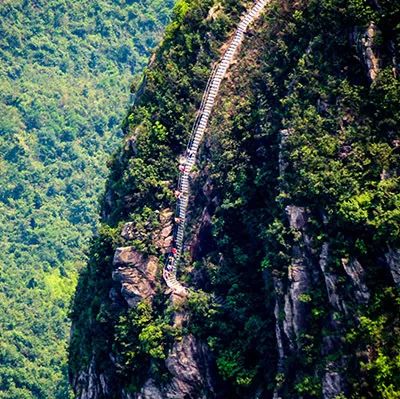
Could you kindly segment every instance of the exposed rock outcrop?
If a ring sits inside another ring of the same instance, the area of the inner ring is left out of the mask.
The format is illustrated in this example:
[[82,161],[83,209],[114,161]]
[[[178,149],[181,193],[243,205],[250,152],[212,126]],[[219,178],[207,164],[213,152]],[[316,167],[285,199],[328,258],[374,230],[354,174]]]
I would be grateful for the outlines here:
[[[260,48],[248,42],[247,54],[226,79],[209,129],[210,137],[197,164],[190,173],[190,210],[186,213],[186,203],[177,202],[184,209],[186,230],[179,235],[179,244],[183,251],[176,278],[184,284],[181,290],[163,284],[158,263],[172,248],[173,223],[184,225],[170,209],[157,210],[158,184],[138,197],[144,201],[136,208],[130,202],[136,194],[120,198],[126,205],[124,217],[139,209],[137,218],[123,227],[121,235],[127,241],[115,252],[112,288],[109,295],[113,304],[122,303],[122,308],[134,307],[142,300],[154,300],[154,319],[183,334],[175,340],[174,334],[166,335],[169,350],[161,367],[168,371],[170,380],[160,379],[152,366],[141,375],[137,393],[130,393],[125,385],[117,393],[124,399],[205,399],[217,397],[252,399],[273,397],[277,399],[316,397],[326,399],[353,396],[354,378],[367,373],[360,365],[365,351],[360,322],[370,311],[369,303],[381,287],[394,284],[400,287],[400,250],[384,251],[388,244],[373,248],[367,233],[375,234],[373,223],[363,230],[362,220],[355,227],[352,209],[342,215],[347,193],[351,199],[368,184],[362,173],[369,174],[368,152],[376,152],[377,136],[369,149],[369,132],[377,132],[384,137],[388,123],[390,131],[380,148],[383,153],[391,141],[397,152],[397,138],[391,120],[373,125],[375,100],[370,97],[365,111],[362,96],[367,96],[380,86],[378,75],[388,64],[387,43],[383,46],[377,25],[353,29],[360,19],[353,19],[350,26],[326,23],[326,32],[317,14],[311,44],[294,42],[293,36],[307,19],[307,5],[284,2],[284,17],[275,29],[259,32]],[[80,399],[99,399],[107,389],[107,379],[91,365],[88,374],[80,374],[84,387],[91,386],[94,397],[81,395]],[[146,256],[132,247],[137,239],[160,257]],[[167,165],[182,163],[192,151],[174,153]],[[148,197],[153,208],[148,221],[139,211]],[[197,302],[182,306],[196,289],[204,291]],[[183,140],[175,126],[166,124],[169,138]],[[205,337],[213,346],[220,370],[214,372],[215,363],[210,348],[198,337]],[[396,174],[389,168],[381,174],[382,183],[389,183]],[[218,5],[209,13],[209,23],[224,9]],[[218,305],[214,320],[208,302],[214,299]],[[279,60],[270,65],[271,47],[276,49]],[[166,206],[169,196],[163,190],[159,206]],[[148,364],[159,366],[163,362],[148,355]],[[156,154],[151,154],[144,165],[153,165]],[[149,113],[161,106],[159,102],[148,107]],[[372,182],[383,168],[374,168]],[[285,33],[284,26],[289,20],[293,26]],[[171,182],[164,186],[173,190],[176,186]],[[111,200],[106,197],[106,205],[111,207]],[[265,18],[265,26],[274,19]],[[203,140],[203,131],[195,146]],[[339,10],[329,9],[333,16]],[[153,126],[156,116],[147,125]],[[135,153],[132,142],[129,152]],[[372,280],[377,275],[377,286]]]
[[[152,374],[151,370],[139,394],[133,394],[126,392],[121,393],[124,399],[191,399],[206,399],[214,397],[214,384],[212,376],[212,367],[213,361],[208,347],[193,336],[187,335],[174,343],[165,361],[165,365],[172,378],[170,382],[162,384]],[[158,265],[158,260],[155,256],[145,257],[131,246],[117,249],[114,256],[113,264],[115,268],[113,275],[113,280],[121,285],[121,293],[129,307],[135,307],[142,299],[151,299],[155,294]],[[160,226],[152,233],[152,241],[161,254],[169,251],[172,239],[172,222],[173,212],[167,209],[159,213]],[[137,234],[134,223],[128,223],[123,227],[121,235],[127,240],[134,240]],[[171,292],[167,288],[166,293],[170,295],[171,304],[176,308],[180,308],[187,295],[179,295],[179,292]],[[187,319],[188,315],[181,311],[176,311],[173,316],[175,328],[180,328]]]
[[173,239],[172,235],[173,227],[173,212],[169,209],[165,209],[158,213],[158,219],[159,227],[154,229],[153,231],[139,231],[136,226],[135,222],[129,222],[124,225],[121,232],[121,235],[125,240],[130,241],[137,239],[141,240],[150,233],[151,235],[151,239],[156,248],[160,251],[161,254],[166,254],[170,249]]
[[340,373],[333,371],[329,371],[331,372],[326,372],[323,378],[322,386],[323,398],[326,399],[335,399],[341,394],[343,394],[342,377]]
[[[282,296],[283,290],[282,284],[282,280],[278,278],[273,278],[274,286],[274,290],[276,294],[277,298],[275,304],[274,311],[275,321],[276,319],[275,326],[275,332],[277,341],[278,353],[278,362],[277,369],[278,373],[282,373],[284,371],[285,355],[284,338],[282,329],[283,329],[281,324],[279,320],[280,318],[280,313],[283,305],[279,303],[278,298]],[[277,396],[277,389],[276,394]]]
[[356,28],[354,35],[355,41],[357,44],[367,71],[368,76],[371,81],[373,81],[377,78],[380,68],[379,61],[380,63],[379,57],[377,51],[376,40],[379,30],[375,23],[371,22],[365,32],[361,33]]
[[173,376],[173,379],[168,390],[166,397],[171,399],[180,397],[184,398],[203,399],[213,398],[214,384],[211,371],[212,369],[212,357],[211,359],[209,348],[198,340],[192,334],[184,337],[181,341],[175,343],[169,356],[166,361],[166,365],[168,369]]
[[156,257],[152,256],[146,258],[135,250],[133,247],[123,247],[116,250],[113,262],[115,269],[112,275],[114,281],[120,283],[121,287],[121,293],[129,306],[133,307],[137,305],[139,301],[152,297],[154,294],[156,275],[157,275],[158,261]]
[[390,249],[389,250],[385,255],[386,260],[390,270],[393,280],[396,285],[396,286],[400,287],[400,250],[396,249],[397,250]]
[[130,222],[125,224],[122,230],[121,235],[125,240],[132,240],[135,238],[136,234],[135,229],[135,224],[132,222]]
[[145,382],[145,383],[140,393],[135,395],[130,395],[125,398],[128,399],[161,399],[165,398],[163,393],[157,385],[154,379],[150,378]]
[[306,224],[307,217],[305,208],[294,206],[287,206],[286,211],[289,221],[289,226],[298,237],[298,243],[293,245],[292,252],[293,257],[292,264],[288,270],[288,291],[285,295],[285,304],[284,306],[285,316],[283,328],[290,343],[292,348],[296,347],[295,342],[299,343],[301,333],[306,327],[308,320],[309,306],[304,299],[312,290],[310,262],[305,250],[309,240],[303,230]]
[[[273,277],[276,300],[274,313],[276,320],[276,336],[278,347],[278,373],[286,374],[285,367],[285,359],[298,355],[301,348],[301,341],[302,334],[307,328],[309,322],[310,312],[310,307],[308,301],[309,295],[313,288],[313,282],[314,278],[312,270],[312,261],[310,257],[310,240],[306,233],[307,217],[307,212],[305,208],[296,206],[287,206],[286,213],[290,227],[296,239],[296,243],[292,246],[292,262],[288,269],[288,273],[286,277],[280,276]],[[274,398],[280,398],[284,393],[280,391],[283,387],[277,384],[274,394]]]
[[211,399],[215,397],[214,390],[214,383],[212,373],[212,359],[206,346],[191,335],[186,335],[182,340],[175,343],[166,361],[166,366],[172,377],[171,381],[165,385],[161,386],[151,377],[145,382],[140,393],[130,396],[126,396],[126,399]]
[[328,243],[324,243],[321,251],[319,263],[324,279],[329,302],[332,307],[337,311],[340,311],[347,315],[348,311],[347,306],[344,300],[340,296],[338,289],[338,278],[337,274],[330,272],[328,268],[329,245]]
[[[344,314],[348,314],[348,309],[344,300],[341,296],[338,284],[339,277],[334,273],[330,271],[328,266],[329,256],[329,243],[324,243],[321,250],[319,263],[325,283],[328,299],[332,309],[325,323],[325,329],[331,333],[324,336],[322,341],[321,354],[323,357],[335,356],[342,347],[342,342],[340,338],[342,330],[340,324],[335,316],[335,312],[341,312]],[[346,387],[346,383],[343,376],[346,364],[346,358],[340,358],[335,361],[331,361],[326,365],[322,380],[322,391],[324,399],[333,399],[345,392]]]
[[284,176],[283,175],[288,165],[288,163],[286,159],[285,160],[284,152],[286,143],[292,132],[292,129],[283,129],[279,131],[280,136],[280,140],[279,149],[280,149],[279,154],[279,170],[280,176]]
[[349,259],[342,259],[342,264],[344,269],[346,273],[350,278],[353,286],[355,295],[354,298],[358,304],[367,304],[370,298],[370,294],[365,282],[366,278],[365,271],[357,259],[347,260]]
[[293,348],[295,346],[295,342],[299,342],[301,336],[301,332],[305,329],[307,323],[308,315],[307,315],[309,306],[302,300],[302,295],[306,295],[310,292],[311,286],[307,266],[299,263],[291,266],[289,269],[289,291],[285,296],[285,304],[284,308],[285,312],[284,330]]
[[173,212],[169,209],[164,209],[159,215],[160,228],[156,231],[154,233],[152,237],[154,244],[161,254],[165,254],[168,253],[171,247],[173,240],[172,231],[173,233],[173,221],[172,223],[173,216]]
[[82,371],[77,374],[72,382],[76,393],[76,397],[80,399],[97,399],[101,398],[106,397],[110,394],[110,385],[108,381],[108,377],[102,373],[98,373],[95,360],[93,355],[89,367],[87,371]]

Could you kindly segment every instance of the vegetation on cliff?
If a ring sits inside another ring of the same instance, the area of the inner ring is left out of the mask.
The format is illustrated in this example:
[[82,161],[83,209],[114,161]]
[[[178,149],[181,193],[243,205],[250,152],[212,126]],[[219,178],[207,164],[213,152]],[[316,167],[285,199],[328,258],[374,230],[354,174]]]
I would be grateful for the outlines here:
[[[108,291],[114,286],[111,279],[113,251],[117,246],[132,244],[147,255],[151,253],[148,237],[154,227],[152,221],[157,219],[156,214],[161,209],[174,206],[173,192],[174,182],[177,177],[177,158],[184,150],[209,72],[211,62],[217,58],[217,51],[243,10],[243,6],[231,1],[224,2],[224,8],[216,9],[214,18],[206,18],[214,1],[199,1],[192,4],[181,0],[174,8],[174,21],[168,28],[163,42],[149,68],[144,75],[141,92],[132,111],[125,120],[124,126],[127,137],[124,147],[115,155],[103,205],[103,227],[94,242],[92,256],[87,269],[82,274],[78,287],[72,317],[74,327],[71,345],[70,367],[72,374],[76,376],[82,368],[89,366],[93,353],[100,372],[113,369],[109,353],[117,353],[129,366],[141,359],[141,364],[149,364],[140,356],[135,358],[134,352],[128,353],[119,343],[125,339],[120,334],[128,329],[133,312],[114,307]],[[123,382],[115,385],[121,388],[128,387],[133,390],[141,388],[136,374],[122,371],[117,375]],[[134,222],[137,236],[133,242],[127,242],[120,237],[121,228],[124,222]],[[150,356],[146,349],[147,341],[140,341],[136,354]],[[147,322],[156,326],[158,317],[164,307]],[[109,248],[100,254],[97,248]],[[148,372],[144,366],[141,371],[144,375]],[[110,336],[115,337],[115,346]],[[106,317],[99,318],[99,312]]]
[[[163,365],[172,341],[190,333],[206,341],[215,359],[217,397],[242,398],[271,397],[274,390],[285,398],[296,397],[313,398],[330,397],[327,390],[336,388],[338,398],[399,398],[400,296],[387,261],[388,252],[400,247],[399,122],[400,85],[399,80],[400,6],[391,1],[337,0],[312,0],[293,3],[275,1],[249,37],[239,60],[228,77],[197,169],[193,175],[193,197],[189,233],[192,251],[180,271],[180,278],[194,290],[183,309],[191,318],[179,332],[171,330],[172,310],[160,283],[157,299],[150,311],[144,301],[134,311],[123,305],[116,307],[110,295],[110,288],[120,289],[112,277],[113,252],[117,246],[131,245],[145,254],[157,254],[149,239],[159,210],[172,207],[179,155],[183,152],[210,68],[247,2],[179,1],[173,22],[140,87],[140,95],[125,121],[126,141],[114,158],[103,206],[103,233],[94,241],[91,262],[80,278],[72,317],[74,325],[70,361],[71,373],[76,377],[94,361],[98,373],[111,374],[117,388],[133,392],[140,390],[152,367],[156,369],[161,387],[169,378]],[[120,238],[122,224],[133,221],[137,234],[134,241]],[[203,225],[202,216],[207,211],[213,227]],[[368,29],[376,36],[367,49]],[[138,362],[147,368],[132,372]],[[375,72],[373,56],[378,60]]]
[[[322,397],[324,371],[339,358],[351,357],[343,372],[348,385],[343,387],[347,397],[397,397],[400,387],[398,379],[398,292],[384,258],[390,247],[399,248],[399,159],[398,134],[399,102],[398,55],[399,27],[396,23],[400,9],[396,4],[379,2],[379,9],[367,2],[310,1],[294,5],[276,4],[265,22],[265,32],[258,32],[256,43],[263,46],[255,66],[241,66],[232,81],[236,88],[227,89],[226,102],[222,99],[221,108],[210,134],[212,164],[208,173],[222,202],[213,219],[218,249],[212,263],[217,263],[221,252],[225,258],[218,278],[211,274],[219,294],[238,296],[237,289],[248,297],[255,289],[253,284],[247,288],[249,272],[263,269],[269,290],[273,281],[283,282],[282,290],[289,295],[294,283],[288,277],[299,265],[310,271],[309,290],[295,299],[305,306],[300,314],[302,334],[290,344],[298,348],[286,351],[283,365],[277,376],[277,385],[283,398],[302,394],[308,397]],[[328,326],[332,310],[317,255],[322,251],[323,243],[330,247],[328,270],[338,276],[338,296],[351,307],[351,314],[332,313],[338,325],[333,330]],[[342,266],[345,259],[357,259],[364,268],[371,297],[368,307],[358,300],[351,280]],[[379,57],[380,73],[372,83],[362,47],[362,39],[372,20],[378,27],[374,50]],[[307,228],[297,230],[289,226],[288,215],[293,207],[303,208],[307,217]],[[335,352],[321,357],[332,334],[341,335],[345,343],[335,347]],[[290,320],[287,308],[281,308],[278,318]],[[273,297],[279,299],[282,294],[276,285]],[[372,355],[365,352],[372,346],[376,352]],[[254,304],[249,303],[249,312],[253,313]],[[267,293],[266,304],[272,298]],[[237,348],[245,348],[242,341]],[[228,273],[234,275],[227,281]],[[204,159],[204,167],[210,162]]]

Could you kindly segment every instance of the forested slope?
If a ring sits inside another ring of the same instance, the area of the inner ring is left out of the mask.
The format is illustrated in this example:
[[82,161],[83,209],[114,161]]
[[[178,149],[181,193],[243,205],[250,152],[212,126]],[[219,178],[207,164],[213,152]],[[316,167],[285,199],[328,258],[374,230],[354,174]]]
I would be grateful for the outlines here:
[[65,369],[66,347],[69,326],[67,315],[78,271],[85,262],[87,241],[94,233],[98,219],[98,198],[103,189],[108,157],[121,137],[119,127],[129,101],[129,87],[146,65],[150,53],[162,35],[173,1],[150,0],[140,1],[119,1],[7,0],[0,2],[0,370],[0,398],[68,398]]
[[383,0],[336,0],[272,1],[266,12],[252,27],[219,92],[217,105],[198,159],[190,174],[191,193],[184,256],[178,271],[178,280],[188,288],[186,293],[171,292],[162,280],[163,263],[171,250],[172,225],[180,222],[174,219],[178,170],[212,65],[221,57],[243,11],[252,1],[179,0],[173,22],[148,71],[137,102],[125,119],[125,138],[113,161],[102,208],[103,224],[98,237],[94,238],[89,262],[80,277],[72,315],[73,323],[70,357],[71,381],[77,397],[139,399],[190,398],[337,399],[398,398],[400,394],[400,293],[400,255],[399,114],[400,6],[395,2]]

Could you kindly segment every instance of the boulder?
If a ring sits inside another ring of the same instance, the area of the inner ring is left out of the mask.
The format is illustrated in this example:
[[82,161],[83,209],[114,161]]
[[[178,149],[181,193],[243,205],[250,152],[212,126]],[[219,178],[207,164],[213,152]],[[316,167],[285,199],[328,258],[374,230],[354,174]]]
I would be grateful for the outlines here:
[[157,249],[163,254],[167,254],[170,250],[173,240],[173,223],[172,221],[174,214],[170,209],[166,209],[161,211],[159,215],[160,228],[153,234],[152,239]]
[[286,209],[285,209],[289,219],[289,223],[291,228],[298,230],[302,229],[305,226],[306,222],[305,208],[291,205],[286,207]]
[[156,293],[154,292],[157,271],[158,267],[158,260],[154,255],[146,258],[134,249],[134,247],[124,247],[116,249],[113,262],[115,269],[112,274],[112,277],[114,281],[119,283],[121,287],[120,292],[127,303],[129,307],[135,307],[141,300],[150,298]]
[[135,238],[136,234],[134,228],[134,223],[132,222],[130,222],[125,224],[122,230],[121,235],[124,239],[128,240],[132,240]]

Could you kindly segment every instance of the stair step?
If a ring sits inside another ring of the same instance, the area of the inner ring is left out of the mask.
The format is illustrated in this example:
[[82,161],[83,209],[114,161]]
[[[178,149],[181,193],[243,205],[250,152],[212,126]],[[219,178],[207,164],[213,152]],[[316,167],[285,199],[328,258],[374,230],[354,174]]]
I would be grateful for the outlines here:
[[[227,49],[218,66],[214,69],[206,87],[201,104],[189,142],[188,149],[195,154],[186,160],[187,170],[179,175],[178,187],[183,193],[182,197],[177,200],[177,213],[182,220],[175,231],[175,246],[177,250],[176,259],[171,267],[172,272],[164,269],[164,278],[170,288],[178,290],[185,290],[176,277],[177,263],[183,251],[184,226],[188,207],[190,186],[189,179],[189,171],[196,162],[197,151],[202,140],[210,118],[220,87],[229,67],[249,25],[252,23],[257,15],[268,2],[267,0],[262,0],[257,2],[253,7],[241,20]],[[225,303],[224,298],[218,297],[215,302],[221,304]]]

